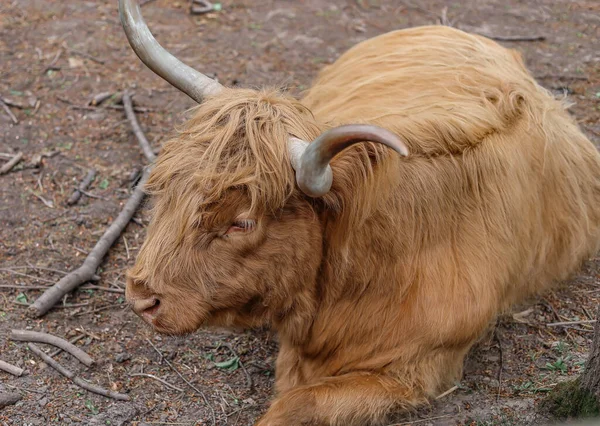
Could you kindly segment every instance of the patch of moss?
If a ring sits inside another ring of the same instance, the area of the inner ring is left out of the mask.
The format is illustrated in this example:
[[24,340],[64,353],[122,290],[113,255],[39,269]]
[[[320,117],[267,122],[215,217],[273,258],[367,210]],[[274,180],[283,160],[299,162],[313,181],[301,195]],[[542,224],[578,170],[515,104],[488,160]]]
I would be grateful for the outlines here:
[[555,417],[559,419],[580,418],[598,417],[600,414],[600,405],[598,400],[594,394],[586,390],[581,388],[579,379],[572,381],[564,382],[557,385],[540,404],[540,409],[547,412]]

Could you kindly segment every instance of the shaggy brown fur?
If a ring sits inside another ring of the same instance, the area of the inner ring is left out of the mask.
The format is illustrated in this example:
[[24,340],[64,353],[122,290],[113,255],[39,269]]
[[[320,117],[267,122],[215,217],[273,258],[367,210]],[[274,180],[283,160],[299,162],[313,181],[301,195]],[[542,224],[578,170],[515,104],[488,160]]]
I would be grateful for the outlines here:
[[[499,312],[571,275],[600,246],[600,156],[557,100],[535,83],[516,54],[486,39],[442,26],[407,29],[386,34],[356,45],[322,73],[301,103],[276,91],[227,90],[202,104],[180,134],[164,146],[148,185],[154,201],[154,215],[135,267],[130,271],[126,297],[133,300],[156,296],[161,304],[147,319],[161,333],[189,333],[204,325],[249,326],[269,325],[279,332],[281,346],[277,364],[277,397],[259,425],[361,425],[380,422],[390,410],[422,403],[460,377],[464,355]],[[287,149],[289,135],[310,141],[331,126],[348,123],[373,123],[394,131],[405,140],[412,154],[402,159],[386,148],[370,143],[350,148],[332,162],[334,181],[332,192],[317,200],[306,198],[296,187]],[[241,230],[238,221],[255,219],[256,227]]]

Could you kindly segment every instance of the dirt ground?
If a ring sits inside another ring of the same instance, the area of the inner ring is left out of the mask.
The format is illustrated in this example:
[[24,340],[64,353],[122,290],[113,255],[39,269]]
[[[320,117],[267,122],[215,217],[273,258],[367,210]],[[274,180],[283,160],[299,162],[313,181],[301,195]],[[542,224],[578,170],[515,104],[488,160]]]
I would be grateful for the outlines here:
[[[272,389],[277,341],[268,331],[202,331],[185,338],[158,337],[124,306],[123,273],[133,262],[145,234],[148,213],[142,209],[103,262],[96,285],[113,290],[87,289],[74,292],[42,319],[29,319],[24,304],[33,302],[42,292],[27,287],[49,285],[79,265],[129,197],[132,176],[146,163],[121,109],[86,106],[93,95],[129,89],[135,92],[134,104],[147,110],[137,116],[155,149],[183,119],[192,101],[146,69],[131,51],[118,21],[116,1],[0,0],[0,97],[11,102],[17,125],[0,109],[0,153],[24,152],[23,161],[0,179],[0,329],[0,359],[25,368],[28,374],[18,379],[0,371],[0,390],[21,392],[21,402],[0,410],[1,425],[98,424],[249,425],[265,411]],[[494,36],[546,36],[542,41],[501,42],[524,53],[527,65],[541,84],[573,102],[571,110],[590,139],[600,144],[600,2],[596,0],[413,0],[336,0],[222,1],[222,11],[200,16],[190,16],[187,1],[155,0],[143,6],[144,17],[162,44],[187,63],[231,86],[281,85],[298,94],[307,87],[320,68],[358,42],[386,31],[437,22],[444,11],[452,26]],[[580,373],[591,339],[593,326],[585,323],[567,327],[547,327],[547,323],[592,319],[600,298],[600,257],[587,263],[579,276],[563,288],[515,309],[516,314],[502,317],[496,330],[485,336],[466,360],[464,377],[452,392],[415,413],[400,416],[396,424],[461,425],[547,424],[547,419],[536,412],[536,403],[556,384]],[[38,330],[72,338],[99,363],[89,369],[63,353],[55,359],[95,384],[131,395],[131,402],[120,402],[84,391],[39,360],[23,343],[8,341],[10,328]],[[67,206],[65,202],[91,166],[99,174],[77,205]],[[154,374],[172,386],[163,383],[138,373]],[[169,362],[192,386],[179,377]]]

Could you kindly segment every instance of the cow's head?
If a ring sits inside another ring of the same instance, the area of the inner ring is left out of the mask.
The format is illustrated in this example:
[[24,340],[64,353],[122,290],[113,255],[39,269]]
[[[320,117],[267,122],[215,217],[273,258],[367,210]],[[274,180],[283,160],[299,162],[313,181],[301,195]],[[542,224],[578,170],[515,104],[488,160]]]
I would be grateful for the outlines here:
[[323,127],[300,102],[278,92],[226,88],[182,63],[160,46],[145,25],[135,0],[119,0],[121,19],[130,43],[140,59],[159,75],[200,103],[194,115],[176,137],[165,144],[148,181],[147,190],[152,197],[153,217],[135,265],[128,273],[126,295],[136,313],[161,332],[175,334],[190,332],[205,324],[255,326],[266,323],[277,324],[309,313],[315,300],[316,280],[322,255],[323,237],[321,216],[316,200],[330,190],[333,177],[329,162],[339,152],[358,142],[373,141],[387,145],[403,155],[408,154],[405,145],[392,132],[370,125],[350,125],[333,128],[321,133]]

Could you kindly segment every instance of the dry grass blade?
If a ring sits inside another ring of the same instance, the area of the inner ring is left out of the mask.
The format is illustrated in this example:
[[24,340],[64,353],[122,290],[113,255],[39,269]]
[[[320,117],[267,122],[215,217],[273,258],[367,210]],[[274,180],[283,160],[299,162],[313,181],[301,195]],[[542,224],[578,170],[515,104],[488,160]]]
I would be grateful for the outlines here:
[[85,352],[71,343],[59,337],[45,333],[25,330],[19,330],[13,329],[11,332],[11,339],[17,341],[36,342],[49,344],[62,349],[75,357],[85,365],[89,367],[94,363],[94,360]]

